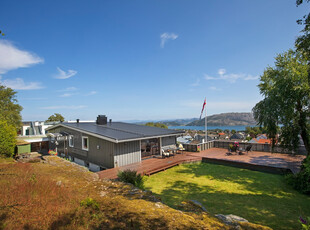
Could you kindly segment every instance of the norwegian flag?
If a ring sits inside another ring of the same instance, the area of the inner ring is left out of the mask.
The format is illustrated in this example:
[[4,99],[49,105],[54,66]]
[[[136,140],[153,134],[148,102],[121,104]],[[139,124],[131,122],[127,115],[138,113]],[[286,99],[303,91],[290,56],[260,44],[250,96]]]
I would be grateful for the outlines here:
[[200,117],[201,120],[202,115],[206,105],[206,100],[205,98],[203,105]]

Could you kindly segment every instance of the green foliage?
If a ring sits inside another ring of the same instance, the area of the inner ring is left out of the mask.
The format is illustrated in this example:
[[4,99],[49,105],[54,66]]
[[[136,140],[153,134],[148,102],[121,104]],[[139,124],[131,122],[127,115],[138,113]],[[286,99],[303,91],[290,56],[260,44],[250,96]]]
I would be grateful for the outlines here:
[[89,198],[85,198],[87,199],[81,201],[80,204],[82,207],[86,207],[91,208],[95,210],[99,210],[100,206],[99,205],[96,201],[91,198],[87,197]]
[[14,126],[16,130],[20,129],[22,124],[21,121],[21,117],[20,113],[22,109],[22,108],[18,103],[17,105],[16,93],[13,89],[0,85],[0,120],[5,121],[7,121],[8,125],[12,125]]
[[47,122],[62,122],[64,121],[64,117],[60,114],[59,113],[55,113],[49,117],[46,121]]
[[[298,50],[304,55],[305,55],[308,60],[308,65],[310,65],[310,13],[307,14],[309,15],[304,15],[302,19],[297,20],[297,23],[301,25],[304,25],[304,27],[301,32],[304,33],[296,39],[295,44]],[[296,2],[297,6],[301,5],[304,2],[309,2],[309,0],[303,1],[305,0],[296,0]],[[310,82],[310,73],[308,73],[308,79]]]
[[306,194],[310,194],[310,157],[307,157],[303,162],[301,167],[301,171],[297,174],[296,175],[290,174],[286,176],[287,183],[291,185],[295,189],[301,192]]
[[307,65],[307,61],[301,53],[297,51],[289,50],[283,54],[277,55],[275,63],[275,67],[269,67],[266,69],[261,77],[261,82],[259,85],[260,92],[265,98],[254,106],[253,110],[255,119],[256,119],[259,125],[265,127],[268,137],[274,140],[278,131],[278,125],[282,123],[280,141],[281,145],[287,149],[297,151],[299,144],[299,135],[301,135],[308,154],[310,153],[310,143],[309,134],[310,126],[308,121],[310,117],[310,113],[309,109],[310,105],[310,88],[308,80],[308,74],[309,68]]
[[128,169],[127,170],[121,171],[118,172],[118,177],[120,180],[120,181],[132,184],[137,187],[141,189],[144,189],[144,179],[142,175],[137,173],[137,171]]
[[233,134],[237,133],[236,132],[236,130],[232,129],[231,132]]
[[157,122],[158,123],[151,122],[149,122],[144,125],[146,126],[155,127],[168,129],[168,126],[164,124]]
[[16,130],[14,126],[7,123],[7,121],[1,121],[0,119],[0,156],[8,157],[12,157],[13,156],[16,144]]

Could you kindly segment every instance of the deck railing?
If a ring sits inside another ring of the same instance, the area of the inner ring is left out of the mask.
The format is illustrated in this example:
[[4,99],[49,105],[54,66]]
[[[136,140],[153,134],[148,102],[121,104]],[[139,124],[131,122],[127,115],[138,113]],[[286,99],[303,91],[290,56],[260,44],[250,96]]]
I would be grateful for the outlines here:
[[[212,148],[221,148],[228,149],[230,144],[234,144],[235,141],[223,140],[215,140],[211,141],[206,142],[208,143],[192,144],[183,144],[183,148],[184,147],[186,151],[193,152],[197,152],[206,150]],[[271,152],[271,144],[253,143],[239,142],[239,148],[246,149],[247,146],[252,145],[251,151],[270,152]],[[306,150],[304,146],[300,146],[297,152],[290,151],[279,146],[275,146],[273,150],[274,153],[281,153],[294,154],[305,155],[307,154]]]

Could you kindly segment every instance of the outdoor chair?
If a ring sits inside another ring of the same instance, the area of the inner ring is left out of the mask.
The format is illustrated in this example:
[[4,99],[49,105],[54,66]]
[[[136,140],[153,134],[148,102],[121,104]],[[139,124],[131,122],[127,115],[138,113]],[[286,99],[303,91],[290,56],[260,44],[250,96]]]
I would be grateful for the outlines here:
[[250,146],[247,146],[245,152],[246,150],[247,155],[250,150],[251,152],[252,145],[248,145]]
[[178,149],[176,150],[181,151],[181,155],[185,149],[182,144],[179,144],[178,147]]
[[169,152],[166,152],[163,148],[162,151],[162,157],[165,158],[170,156]]

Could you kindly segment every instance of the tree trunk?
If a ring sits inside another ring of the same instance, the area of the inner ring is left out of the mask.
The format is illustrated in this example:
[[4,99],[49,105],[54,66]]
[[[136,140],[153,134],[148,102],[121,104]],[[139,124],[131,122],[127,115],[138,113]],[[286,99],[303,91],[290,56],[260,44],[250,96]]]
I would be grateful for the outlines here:
[[310,137],[307,128],[307,123],[306,114],[304,112],[300,112],[299,124],[301,131],[301,137],[304,143],[307,154],[307,158],[309,156],[310,152]]

